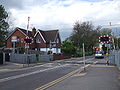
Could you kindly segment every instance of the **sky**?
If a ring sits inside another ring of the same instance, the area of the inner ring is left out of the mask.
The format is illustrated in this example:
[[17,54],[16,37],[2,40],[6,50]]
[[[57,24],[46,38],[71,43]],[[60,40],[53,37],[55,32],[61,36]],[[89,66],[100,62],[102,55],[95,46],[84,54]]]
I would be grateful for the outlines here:
[[9,12],[10,18],[8,19],[12,21],[12,22],[14,27],[19,27],[25,29],[26,29],[28,21],[28,17],[30,17],[29,25],[29,29],[36,27],[36,29],[47,30],[52,30],[59,29],[60,35],[62,40],[64,40],[68,37],[69,37],[72,32],[72,29],[76,21],[82,22],[86,21],[90,21],[96,26],[100,25],[104,27],[105,26],[109,26],[109,22],[111,22],[113,25],[120,24],[120,0],[0,0],[0,4],[4,6],[7,12]]

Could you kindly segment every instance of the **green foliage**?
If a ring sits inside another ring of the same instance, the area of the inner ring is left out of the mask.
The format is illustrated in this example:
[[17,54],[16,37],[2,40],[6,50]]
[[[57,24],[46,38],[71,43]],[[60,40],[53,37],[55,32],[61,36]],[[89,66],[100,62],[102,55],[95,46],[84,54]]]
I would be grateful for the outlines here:
[[78,57],[83,57],[83,53],[81,52],[76,52],[75,56]]
[[38,63],[39,59],[39,54],[36,54],[36,60]]
[[47,54],[52,54],[52,51],[49,50]]
[[94,27],[91,22],[87,22],[79,23],[81,22],[76,22],[73,28],[73,31],[71,35],[68,39],[69,40],[73,42],[75,46],[76,48],[77,46],[77,50],[80,50],[82,47],[83,42],[85,45],[85,51],[90,52],[88,51],[92,51],[93,47],[94,46],[95,46],[98,41],[98,36],[99,34],[100,36],[99,31],[101,28],[100,27],[94,28]]
[[87,52],[86,51],[85,56],[89,56],[93,55],[93,52]]
[[120,50],[120,38],[118,38],[118,46]]
[[62,44],[62,49],[61,47],[62,53],[67,54],[75,54],[76,50],[75,47],[72,42],[67,41],[63,41]]
[[116,49],[120,49],[120,38],[116,38],[115,36],[114,41],[115,47]]
[[7,30],[9,27],[8,23],[5,21],[8,16],[7,12],[6,12],[4,7],[1,5],[0,6],[0,47],[6,46],[5,45],[6,40]]
[[100,30],[100,34],[103,35],[111,35],[112,30],[108,28],[103,28]]
[[[76,52],[75,56],[78,57],[83,57],[83,52]],[[85,52],[85,56],[90,56],[94,54],[91,52]]]

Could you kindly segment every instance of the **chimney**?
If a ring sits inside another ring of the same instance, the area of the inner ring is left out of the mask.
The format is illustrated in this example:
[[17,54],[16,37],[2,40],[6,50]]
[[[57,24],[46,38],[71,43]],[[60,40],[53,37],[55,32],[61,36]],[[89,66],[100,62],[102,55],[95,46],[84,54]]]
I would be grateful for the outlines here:
[[36,34],[36,30],[34,26],[32,30],[32,35],[34,36]]

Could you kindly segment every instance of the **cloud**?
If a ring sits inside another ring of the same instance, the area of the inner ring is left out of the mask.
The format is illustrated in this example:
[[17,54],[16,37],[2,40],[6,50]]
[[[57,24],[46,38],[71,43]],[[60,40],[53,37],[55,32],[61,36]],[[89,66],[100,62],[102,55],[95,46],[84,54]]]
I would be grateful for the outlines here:
[[[59,29],[62,34],[68,32],[69,32],[70,35],[71,30],[72,32],[73,24],[78,20],[82,22],[83,21],[92,21],[94,25],[108,25],[109,22],[112,22],[113,24],[118,23],[120,23],[120,18],[119,20],[120,14],[120,1],[118,0],[35,0],[20,0],[14,1],[16,0],[12,0],[8,2],[10,3],[5,4],[3,4],[10,8],[8,9],[17,20],[15,24],[15,25],[19,27],[26,28],[27,22],[27,18],[29,15],[30,19],[30,27],[32,27],[34,26],[40,29]],[[67,35],[68,34],[64,35],[67,36]],[[7,0],[2,0],[5,1]],[[66,38],[68,37],[63,37]]]
[[14,0],[0,0],[0,4],[4,6],[6,9],[13,8],[19,9],[23,8],[24,4],[22,0],[16,0],[18,1]]

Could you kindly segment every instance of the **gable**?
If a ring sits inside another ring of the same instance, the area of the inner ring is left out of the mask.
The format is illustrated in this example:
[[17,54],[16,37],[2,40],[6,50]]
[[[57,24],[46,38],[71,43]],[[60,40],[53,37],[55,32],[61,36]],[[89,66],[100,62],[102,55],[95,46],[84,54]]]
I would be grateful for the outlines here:
[[17,33],[20,33],[16,35],[19,36],[17,35],[21,36],[20,35],[27,37],[27,35],[17,28],[14,28],[16,29],[12,32],[11,33],[7,38],[6,40],[8,40],[11,36],[15,36],[13,35]]
[[46,44],[46,42],[43,36],[39,30],[37,33],[36,31],[36,35],[35,33],[34,38],[39,38],[40,37]]
[[49,41],[54,42],[57,34],[57,31],[53,30],[55,31],[45,31],[45,38],[47,42],[51,42]]
[[56,36],[57,38],[58,30],[53,30],[45,31],[39,30],[39,31],[43,37],[46,42],[49,43],[51,42],[55,42]]
[[59,33],[56,35],[55,42],[60,43],[61,43],[61,41]]

